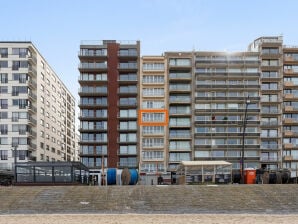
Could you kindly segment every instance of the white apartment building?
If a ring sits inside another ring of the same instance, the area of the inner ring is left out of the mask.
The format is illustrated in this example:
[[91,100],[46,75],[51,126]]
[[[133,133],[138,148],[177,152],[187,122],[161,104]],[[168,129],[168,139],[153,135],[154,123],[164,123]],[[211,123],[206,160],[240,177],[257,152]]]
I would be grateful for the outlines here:
[[76,139],[75,132],[75,101],[74,97],[36,48],[31,42],[0,42],[0,169],[11,169],[14,161],[14,149],[17,149],[17,162],[36,161],[71,161],[75,160]]

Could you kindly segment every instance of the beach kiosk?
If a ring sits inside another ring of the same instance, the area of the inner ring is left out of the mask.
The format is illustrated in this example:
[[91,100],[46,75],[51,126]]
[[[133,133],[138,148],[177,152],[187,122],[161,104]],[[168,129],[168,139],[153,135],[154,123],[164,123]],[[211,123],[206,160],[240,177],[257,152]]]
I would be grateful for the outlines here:
[[232,182],[232,163],[224,161],[181,161],[177,169],[176,173],[178,181],[178,184],[205,184],[209,183],[218,184],[228,184]]

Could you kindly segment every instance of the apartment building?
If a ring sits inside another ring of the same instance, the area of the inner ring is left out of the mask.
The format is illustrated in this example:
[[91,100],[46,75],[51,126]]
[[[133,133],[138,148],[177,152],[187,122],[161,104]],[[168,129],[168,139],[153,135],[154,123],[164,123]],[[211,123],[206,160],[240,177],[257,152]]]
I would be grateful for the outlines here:
[[13,149],[17,150],[16,156],[17,162],[36,161],[70,161],[74,159],[75,139],[75,103],[74,98],[60,79],[34,45],[30,42],[0,42],[0,122],[0,165],[1,169],[11,169],[14,159]]
[[150,174],[154,174],[168,171],[167,170],[168,158],[168,98],[167,92],[168,84],[168,78],[166,74],[167,68],[166,60],[164,56],[145,56],[141,58],[140,93],[139,127],[140,129],[140,172]]
[[193,160],[193,140],[192,116],[193,106],[193,68],[194,70],[193,61],[193,52],[166,52],[165,55],[167,62],[168,90],[167,88],[169,113],[169,123],[168,127],[169,131],[168,144],[169,157],[167,171],[175,170],[181,161],[188,161]]
[[294,177],[298,171],[297,138],[298,97],[296,93],[298,76],[298,47],[283,45],[283,38],[278,36],[256,38],[248,47],[248,51],[238,52],[212,52],[206,51],[166,52],[161,56],[144,56],[139,60],[140,42],[124,43],[117,41],[83,42],[80,47],[80,94],[81,124],[80,149],[81,161],[89,167],[97,168],[101,166],[101,161],[105,161],[105,166],[121,168],[128,167],[139,168],[140,172],[151,173],[174,171],[181,161],[202,160],[223,160],[231,162],[235,171],[242,168],[242,151],[244,156],[243,167],[262,168],[272,170],[283,168],[290,168]]
[[261,64],[260,66],[261,76],[260,82],[261,86],[260,90],[261,92],[260,97],[261,95],[260,105],[261,109],[260,114],[261,127],[260,142],[260,163],[258,167],[275,170],[282,167],[282,133],[283,92],[282,79],[283,73],[283,53],[282,46],[283,42],[282,37],[262,37],[257,39],[249,46],[249,50],[259,52]]
[[[259,138],[260,134],[260,60],[258,52],[236,52],[228,54],[224,52],[195,52],[195,104],[194,127],[194,160],[224,160],[233,163],[233,169],[240,169],[242,150],[245,144],[245,155],[244,168],[249,167],[258,167],[260,156],[259,152],[260,146]],[[245,134],[245,139],[243,139],[243,122],[245,119],[245,111],[247,115]],[[249,98],[249,104],[246,103]]]
[[283,167],[287,168],[292,170],[292,176],[297,176],[298,170],[298,149],[297,151],[298,143],[298,46],[284,46],[283,49],[283,112],[283,141],[284,145],[283,152]]
[[139,83],[140,45],[139,41],[126,41],[105,40],[101,41],[82,41],[80,47],[79,58],[80,62],[79,69],[80,75],[79,79],[80,89],[79,93],[80,97],[79,107],[80,109],[80,152],[81,162],[88,167],[94,170],[98,170],[103,167],[116,168],[137,168],[139,165],[138,157],[139,151],[138,137],[139,131],[138,125],[139,93]]

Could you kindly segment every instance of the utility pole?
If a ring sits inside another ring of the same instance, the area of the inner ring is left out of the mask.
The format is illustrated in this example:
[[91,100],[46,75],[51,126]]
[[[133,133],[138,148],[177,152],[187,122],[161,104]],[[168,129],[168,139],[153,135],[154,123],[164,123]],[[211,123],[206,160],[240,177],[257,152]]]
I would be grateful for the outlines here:
[[243,130],[242,137],[242,148],[240,164],[241,168],[241,184],[244,184],[245,180],[244,182],[244,157],[245,149],[244,151],[245,147],[245,136],[247,121],[247,112],[248,106],[250,103],[249,95],[246,99],[245,104],[245,109],[243,121],[243,128],[242,132]]

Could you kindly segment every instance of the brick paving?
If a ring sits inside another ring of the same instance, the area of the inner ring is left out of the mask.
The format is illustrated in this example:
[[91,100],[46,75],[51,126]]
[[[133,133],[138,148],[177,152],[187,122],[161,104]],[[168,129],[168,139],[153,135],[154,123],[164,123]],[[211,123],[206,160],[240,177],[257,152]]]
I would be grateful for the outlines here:
[[141,213],[145,214],[158,213],[184,214],[191,213],[256,213],[281,214],[298,214],[298,185],[230,185],[208,186],[204,185],[156,186],[110,186],[106,187],[90,186],[65,186],[3,187],[0,188],[0,214],[27,214],[50,213],[98,213],[102,214],[113,213]]

